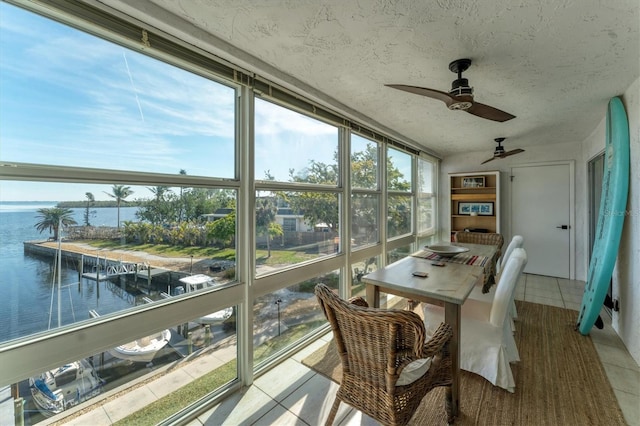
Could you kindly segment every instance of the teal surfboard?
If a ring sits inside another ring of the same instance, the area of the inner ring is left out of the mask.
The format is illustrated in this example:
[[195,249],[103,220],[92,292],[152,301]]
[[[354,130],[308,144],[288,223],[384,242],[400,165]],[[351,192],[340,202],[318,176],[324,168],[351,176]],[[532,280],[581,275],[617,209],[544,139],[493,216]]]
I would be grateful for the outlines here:
[[588,334],[596,321],[603,305],[609,286],[618,252],[626,210],[629,181],[629,127],[625,109],[620,98],[614,97],[609,101],[606,119],[606,139],[604,172],[602,186],[601,200],[594,244],[588,272],[587,281],[576,327],[583,336]]

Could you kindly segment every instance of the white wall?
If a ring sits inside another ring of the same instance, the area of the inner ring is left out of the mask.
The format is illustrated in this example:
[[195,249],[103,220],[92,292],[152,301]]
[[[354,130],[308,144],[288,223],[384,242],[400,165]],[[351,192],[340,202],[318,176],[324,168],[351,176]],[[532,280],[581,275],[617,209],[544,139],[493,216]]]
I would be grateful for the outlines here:
[[[629,121],[630,135],[630,172],[629,193],[627,205],[627,212],[617,262],[613,274],[613,298],[620,301],[620,312],[613,312],[612,324],[624,342],[633,358],[640,364],[640,214],[640,78],[626,90],[622,97]],[[582,162],[585,168],[588,160],[604,149],[605,141],[605,110],[602,121],[592,135],[583,142],[583,148],[584,156]]]
[[[526,152],[501,159],[497,159],[483,165],[479,164],[492,155],[494,147],[481,152],[469,152],[446,157],[441,164],[439,211],[441,238],[446,241],[449,234],[449,228],[450,203],[448,198],[449,186],[448,174],[456,172],[466,172],[496,170],[501,171],[500,215],[501,219],[500,229],[506,241],[510,241],[510,171],[512,167],[534,163],[556,162],[561,161],[566,162],[571,161],[575,162],[575,187],[579,188],[586,183],[586,168],[577,167],[583,158],[582,151],[582,144],[577,141],[551,144],[543,144],[532,146],[522,147]],[[576,259],[575,266],[575,279],[586,280],[586,259],[585,250],[588,239],[586,224],[586,203],[585,192],[575,189],[575,208],[576,214],[574,219]],[[514,149],[509,145],[509,138],[503,144],[506,150]]]

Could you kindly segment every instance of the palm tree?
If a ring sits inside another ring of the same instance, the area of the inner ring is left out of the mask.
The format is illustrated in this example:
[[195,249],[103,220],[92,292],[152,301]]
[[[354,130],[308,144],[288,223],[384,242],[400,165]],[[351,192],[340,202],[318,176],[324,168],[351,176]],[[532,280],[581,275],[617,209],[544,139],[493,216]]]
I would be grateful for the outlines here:
[[122,185],[112,185],[112,193],[107,193],[109,192],[104,191],[107,195],[116,200],[117,204],[117,228],[120,229],[120,207],[122,202],[126,202],[126,198],[133,194],[133,192],[130,187]]
[[87,200],[86,203],[84,215],[84,225],[87,226],[91,226],[90,223],[90,217],[95,214],[95,210],[90,210],[92,206],[93,206],[95,202],[95,198],[93,194],[90,192],[86,192],[85,195]]
[[54,240],[58,240],[60,222],[64,226],[75,225],[78,223],[72,218],[73,213],[71,209],[54,207],[52,208],[42,208],[37,210],[38,215],[37,218],[41,219],[35,226],[37,230],[41,233],[46,230],[53,233]]
[[[181,186],[180,189],[179,209],[178,216],[178,221],[181,222],[183,218],[184,204],[183,195],[184,187]],[[187,171],[184,169],[180,169],[179,174],[182,175],[187,175]]]
[[155,195],[157,201],[164,201],[164,197],[167,192],[169,192],[169,187],[167,186],[158,186],[154,187],[148,187],[147,189],[152,193]]

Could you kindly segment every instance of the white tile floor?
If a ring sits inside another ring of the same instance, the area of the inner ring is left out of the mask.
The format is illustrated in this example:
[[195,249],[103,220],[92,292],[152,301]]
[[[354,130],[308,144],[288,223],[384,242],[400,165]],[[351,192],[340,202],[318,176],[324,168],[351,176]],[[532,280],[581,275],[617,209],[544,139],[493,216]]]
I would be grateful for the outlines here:
[[[301,361],[331,339],[330,334],[307,347],[264,375],[256,379],[252,386],[240,393],[235,394],[189,423],[189,426],[214,425],[317,425],[324,424],[338,387],[335,383],[303,365]],[[591,336],[627,422],[631,426],[640,426],[640,369],[610,325],[606,324],[603,330],[592,329]],[[582,299],[584,282],[524,274],[516,289],[516,299],[571,309],[578,310]],[[102,407],[73,420],[71,424],[84,425],[107,425],[116,420],[123,418],[126,414],[115,415]],[[342,403],[334,425],[377,425],[374,421]],[[131,395],[127,394],[129,402],[113,401],[113,405],[126,412],[131,406]],[[144,394],[134,399],[144,399]],[[604,314],[605,322],[609,317]]]
[[[188,426],[217,425],[323,425],[338,388],[336,384],[301,364],[301,360],[322,346],[331,336],[325,336],[255,381],[253,385],[242,394],[236,394],[192,421]],[[640,369],[610,325],[606,324],[603,330],[593,329],[591,336],[629,426],[640,426]],[[579,310],[585,282],[524,274],[516,290],[516,299],[571,309]],[[377,425],[373,420],[342,404],[334,424],[338,425]]]

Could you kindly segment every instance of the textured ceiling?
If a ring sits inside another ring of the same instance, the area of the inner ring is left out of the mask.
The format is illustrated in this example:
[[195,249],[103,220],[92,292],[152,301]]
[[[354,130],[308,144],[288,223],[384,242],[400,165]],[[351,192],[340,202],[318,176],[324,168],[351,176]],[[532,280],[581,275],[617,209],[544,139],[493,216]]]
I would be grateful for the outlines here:
[[[248,69],[287,86],[311,92],[313,98],[366,118],[442,156],[465,151],[493,150],[495,137],[507,137],[506,149],[542,144],[581,141],[591,133],[604,115],[608,99],[623,93],[640,74],[640,5],[638,0],[528,0],[360,0],[138,0],[132,5],[120,0],[100,1]],[[406,84],[448,91],[455,75],[447,69],[450,61],[468,57],[474,62],[464,75],[475,89],[475,100],[514,114],[518,118],[502,123],[485,120],[464,112],[450,111],[439,101],[385,87],[384,84]]]

